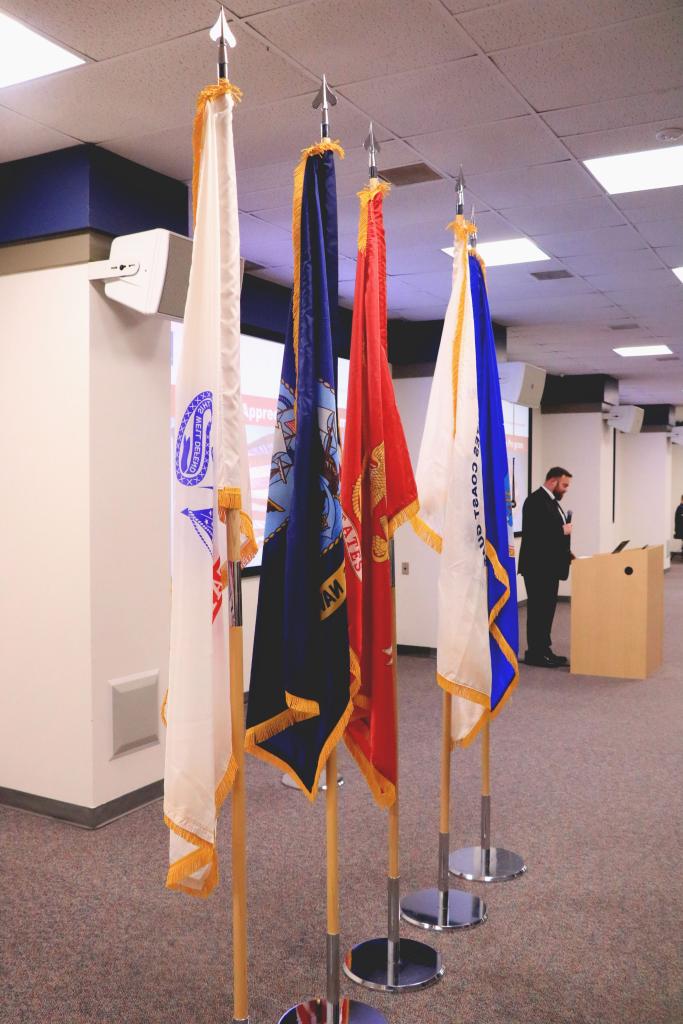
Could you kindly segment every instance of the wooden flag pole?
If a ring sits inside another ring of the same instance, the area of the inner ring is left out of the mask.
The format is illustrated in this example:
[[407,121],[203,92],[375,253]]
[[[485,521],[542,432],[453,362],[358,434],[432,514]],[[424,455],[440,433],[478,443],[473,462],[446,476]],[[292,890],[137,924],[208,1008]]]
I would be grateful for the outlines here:
[[226,522],[228,567],[230,690],[232,750],[237,766],[237,771],[232,792],[232,900],[234,1024],[248,1024],[247,927],[246,809],[246,783],[244,765],[244,704],[241,570],[240,509],[228,510]]

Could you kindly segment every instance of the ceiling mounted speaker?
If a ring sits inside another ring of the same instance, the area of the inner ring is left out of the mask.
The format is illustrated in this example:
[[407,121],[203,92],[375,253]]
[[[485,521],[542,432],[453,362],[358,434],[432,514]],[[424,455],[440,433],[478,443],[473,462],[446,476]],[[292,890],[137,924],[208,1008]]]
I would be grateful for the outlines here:
[[640,407],[628,405],[616,406],[607,414],[607,425],[621,432],[632,434],[641,432],[644,414],[644,410]]
[[499,364],[499,378],[502,398],[511,403],[532,408],[539,408],[545,385],[546,371],[534,365],[521,362],[507,362]]

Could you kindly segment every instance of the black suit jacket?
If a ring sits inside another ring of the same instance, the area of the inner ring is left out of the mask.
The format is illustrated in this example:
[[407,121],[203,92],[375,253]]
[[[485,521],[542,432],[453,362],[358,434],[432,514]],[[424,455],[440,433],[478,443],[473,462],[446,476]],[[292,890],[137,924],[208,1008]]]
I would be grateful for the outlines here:
[[542,487],[528,495],[523,506],[522,539],[520,551],[518,571],[522,576],[540,576],[562,580],[568,579],[571,556],[570,551],[570,538],[563,533],[564,520],[556,502]]

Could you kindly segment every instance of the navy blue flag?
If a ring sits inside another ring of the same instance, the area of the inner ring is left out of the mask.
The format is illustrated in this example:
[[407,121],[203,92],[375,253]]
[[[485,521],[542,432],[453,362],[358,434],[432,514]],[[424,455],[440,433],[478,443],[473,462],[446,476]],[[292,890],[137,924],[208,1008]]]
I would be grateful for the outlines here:
[[333,325],[336,314],[338,281],[337,219],[334,153],[344,154],[339,144],[326,140],[304,151],[294,176],[293,246],[294,250],[294,289],[284,351],[271,470],[247,719],[245,749],[289,774],[312,800],[317,793],[319,775],[331,750],[342,736],[352,712],[339,471],[340,460]]
[[495,347],[483,268],[476,255],[469,255],[470,280],[475,336],[477,371],[477,387],[487,563],[487,584],[489,619],[489,640],[491,659],[491,688],[490,709],[492,716],[505,697],[511,693],[518,681],[518,623],[514,539],[505,434]]

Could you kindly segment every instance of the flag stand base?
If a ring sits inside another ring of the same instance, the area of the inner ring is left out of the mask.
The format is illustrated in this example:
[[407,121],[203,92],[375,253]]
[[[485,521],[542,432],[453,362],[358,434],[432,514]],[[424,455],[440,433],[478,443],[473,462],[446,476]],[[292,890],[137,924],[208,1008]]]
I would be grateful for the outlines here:
[[343,997],[337,1007],[322,998],[315,998],[296,1005],[287,1010],[280,1019],[279,1024],[300,1024],[305,1021],[309,1024],[387,1024],[387,1018],[374,1008],[363,1003]]
[[450,855],[449,862],[449,874],[471,881],[486,882],[501,882],[511,880],[524,874],[527,870],[527,866],[521,856],[504,848],[492,847],[483,849],[479,846],[461,848]]
[[[439,952],[426,944],[410,939],[401,938],[399,944],[393,944],[386,938],[374,938],[358,944],[347,953],[343,967],[344,973],[355,983],[374,990],[393,992],[422,989],[438,981],[445,972]],[[391,947],[398,945],[397,955],[392,955]]]
[[442,931],[473,927],[487,921],[487,912],[485,904],[481,898],[466,892],[450,889],[443,890],[432,888],[422,890],[409,894],[401,900],[401,918],[407,922],[420,928]]
[[[289,789],[299,790],[300,788],[296,782],[286,773],[284,773],[281,778],[282,785]],[[327,791],[327,785],[321,773],[319,781],[318,788],[319,791]],[[342,775],[338,773],[337,782],[338,787],[341,787],[346,783]]]

